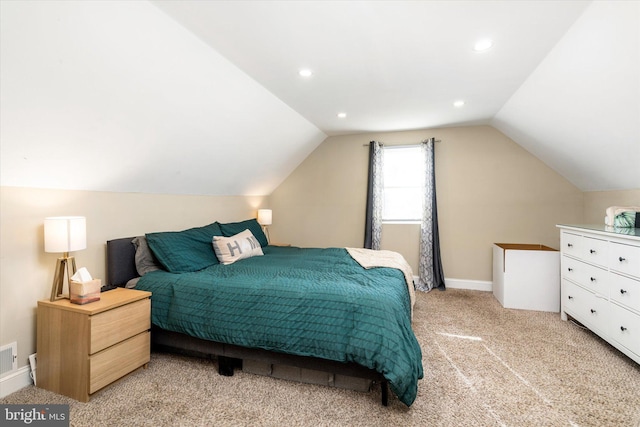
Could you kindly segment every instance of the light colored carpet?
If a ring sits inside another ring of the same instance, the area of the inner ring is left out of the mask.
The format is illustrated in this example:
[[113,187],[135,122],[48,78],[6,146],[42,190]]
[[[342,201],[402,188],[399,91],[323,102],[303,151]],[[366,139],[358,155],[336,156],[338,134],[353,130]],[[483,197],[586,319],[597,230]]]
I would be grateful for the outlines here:
[[418,293],[414,321],[414,329],[422,347],[425,378],[420,381],[418,399],[409,409],[392,396],[389,407],[380,406],[380,389],[364,393],[263,377],[239,371],[232,377],[218,376],[214,361],[153,352],[149,369],[138,370],[93,396],[89,403],[82,403],[30,386],[1,399],[0,403],[67,403],[71,405],[71,426],[429,426],[640,426],[640,366],[591,333],[559,318],[560,314],[503,309],[490,293],[474,291],[448,290],[444,292]]

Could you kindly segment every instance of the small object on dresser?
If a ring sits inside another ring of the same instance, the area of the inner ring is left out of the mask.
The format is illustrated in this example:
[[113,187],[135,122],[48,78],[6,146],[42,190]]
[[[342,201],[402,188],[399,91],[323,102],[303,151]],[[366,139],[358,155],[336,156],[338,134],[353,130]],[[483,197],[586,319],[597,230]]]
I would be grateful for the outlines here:
[[69,284],[69,298],[71,303],[78,304],[85,304],[100,300],[101,280],[99,279],[93,279],[87,270],[83,267],[76,272],[71,278]]
[[82,282],[70,281],[70,302],[76,304],[84,304],[101,300],[100,299],[101,283],[101,279],[94,279],[87,282]]

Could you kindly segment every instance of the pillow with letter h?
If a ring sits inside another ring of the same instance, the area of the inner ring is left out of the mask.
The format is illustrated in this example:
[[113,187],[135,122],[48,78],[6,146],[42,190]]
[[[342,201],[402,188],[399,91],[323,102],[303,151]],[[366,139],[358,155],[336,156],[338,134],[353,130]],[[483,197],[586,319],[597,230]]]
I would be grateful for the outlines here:
[[217,236],[213,236],[212,244],[216,255],[220,263],[227,265],[231,264],[239,260],[255,256],[259,256],[263,255],[260,243],[249,229],[247,229],[237,234],[229,237]]

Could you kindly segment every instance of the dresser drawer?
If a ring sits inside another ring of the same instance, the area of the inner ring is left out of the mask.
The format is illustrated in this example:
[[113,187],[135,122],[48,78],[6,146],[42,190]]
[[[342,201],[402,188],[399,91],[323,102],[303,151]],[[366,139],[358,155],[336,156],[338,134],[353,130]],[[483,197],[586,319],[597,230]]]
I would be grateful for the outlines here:
[[563,291],[562,295],[563,301],[563,310],[580,322],[592,329],[598,331],[608,331],[609,307],[608,299],[600,297],[579,286],[565,280],[563,280]]
[[584,260],[604,267],[608,266],[608,253],[609,243],[608,241],[587,237],[583,237],[580,248],[581,253],[580,253],[579,257]]
[[640,281],[635,280],[623,276],[619,276],[614,273],[610,273],[614,275],[610,289],[610,296],[611,300],[630,308],[640,313]]
[[611,242],[609,252],[609,265],[611,269],[626,274],[640,278],[640,247],[618,243]]
[[564,256],[563,255],[561,263],[561,275],[562,277],[576,282],[580,282],[580,273],[583,269],[584,263],[575,259]]
[[561,234],[561,249],[562,253],[567,255],[579,257],[582,252],[581,248],[581,244],[583,237],[580,235],[578,235],[564,231]]
[[150,361],[150,332],[146,331],[113,346],[94,355],[89,358],[90,381],[89,388],[89,394],[91,394]]
[[138,301],[121,306],[105,312],[94,315],[90,317],[90,345],[89,354],[93,354],[140,333],[150,329],[150,299],[146,298]]
[[575,284],[564,279],[562,280],[561,295],[561,300],[562,310],[574,315],[578,313],[582,313],[587,306],[592,295],[588,292]]
[[615,304],[611,304],[611,330],[608,332],[611,334],[612,338],[630,350],[640,356],[640,315],[631,312]]
[[609,273],[608,271],[586,263],[567,257],[563,257],[562,266],[562,276],[567,279],[571,280],[601,295],[605,296],[609,296],[609,288],[608,284]]

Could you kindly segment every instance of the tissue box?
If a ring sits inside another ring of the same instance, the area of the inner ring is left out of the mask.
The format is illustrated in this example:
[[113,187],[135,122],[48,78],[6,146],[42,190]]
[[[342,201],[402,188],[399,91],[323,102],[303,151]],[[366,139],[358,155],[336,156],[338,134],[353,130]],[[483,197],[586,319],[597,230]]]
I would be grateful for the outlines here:
[[69,288],[70,302],[76,304],[84,304],[100,300],[101,279],[95,279],[85,282],[70,281]]

